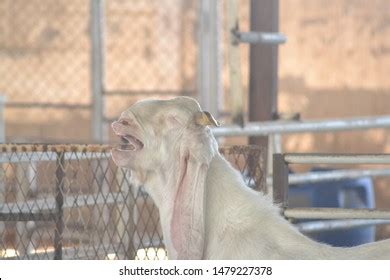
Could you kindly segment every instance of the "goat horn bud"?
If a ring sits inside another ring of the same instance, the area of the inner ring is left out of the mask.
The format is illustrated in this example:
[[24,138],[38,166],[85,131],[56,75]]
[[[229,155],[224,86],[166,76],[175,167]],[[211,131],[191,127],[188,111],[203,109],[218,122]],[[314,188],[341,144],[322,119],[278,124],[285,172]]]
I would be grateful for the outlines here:
[[205,126],[209,125],[216,126],[220,126],[219,122],[208,112],[206,111],[203,111],[195,113],[195,123],[199,125]]

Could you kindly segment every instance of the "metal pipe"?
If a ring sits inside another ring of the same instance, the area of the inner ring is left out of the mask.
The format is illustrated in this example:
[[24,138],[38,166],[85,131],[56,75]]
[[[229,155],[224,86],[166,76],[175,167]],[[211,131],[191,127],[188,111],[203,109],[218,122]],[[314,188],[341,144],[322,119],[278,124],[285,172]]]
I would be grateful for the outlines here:
[[103,141],[105,137],[103,129],[103,125],[104,105],[103,101],[104,83],[104,50],[103,52],[104,44],[103,38],[104,32],[103,22],[104,8],[104,0],[90,0],[91,16],[90,29],[91,51],[91,91],[93,103],[92,108],[92,115],[91,120],[92,132],[94,141],[101,142]]
[[[6,106],[7,102],[6,104],[7,97],[3,95],[4,94],[0,92],[0,143],[4,143],[5,141],[6,130],[5,127],[5,121],[4,106]],[[1,185],[0,187],[1,189]]]
[[184,90],[186,89],[178,90],[161,90],[163,89],[146,90],[142,89],[138,90],[131,90],[119,89],[117,90],[107,90],[102,93],[107,96],[130,96],[134,97],[134,95],[156,95],[161,96],[159,95],[170,96],[179,96],[177,95],[191,96],[194,94],[194,90]]
[[[25,202],[16,202],[0,203],[0,220],[19,220],[23,221],[44,219],[55,213],[56,205],[55,197],[47,196],[45,198],[23,201]],[[68,209],[76,206],[80,207],[107,204],[107,205],[124,203],[125,201],[126,194],[123,190],[122,192],[102,192],[86,195],[70,195],[64,196],[64,200],[62,206],[63,209]],[[19,213],[22,218],[18,218]],[[77,187],[80,189],[83,187],[79,186]],[[29,218],[25,218],[23,217],[31,217]]]
[[55,220],[57,216],[56,212],[26,212],[5,212],[1,211],[0,214],[0,221],[4,222],[17,221],[51,221],[51,222]]
[[[55,161],[54,152],[29,152],[18,154],[7,154],[5,155],[0,152],[0,164],[5,163],[18,163],[22,162],[51,161]],[[105,152],[93,153],[90,152],[84,153],[79,152],[75,153],[66,152],[65,156],[65,160],[84,160],[99,159],[110,158],[111,156],[109,152]]]
[[[0,144],[0,163],[15,163],[37,161],[56,161],[56,152],[65,152],[64,160],[102,159],[111,157],[110,152],[112,148],[119,144],[107,145],[103,145],[93,144],[89,145],[79,144],[14,144]],[[256,155],[259,150],[259,147],[247,145],[248,146],[238,146],[220,147],[220,152],[229,154],[234,153],[249,153],[254,152]]]
[[333,208],[290,208],[284,210],[284,216],[288,218],[297,219],[390,219],[390,211],[381,210],[373,209],[355,209]]
[[319,172],[315,172],[300,174],[289,174],[289,183],[292,184],[309,183],[327,181],[335,181],[347,179],[353,179],[365,177],[381,177],[390,176],[390,169],[375,169],[371,170],[338,170]]
[[228,0],[226,7],[227,21],[229,33],[228,53],[229,73],[230,85],[229,92],[229,96],[232,114],[232,121],[233,123],[242,127],[244,124],[244,116],[242,86],[241,64],[240,47],[236,40],[235,32],[239,27],[239,17],[238,19],[239,9],[238,0]]
[[[294,184],[311,183],[327,181],[335,181],[347,179],[353,179],[365,177],[385,177],[390,176],[390,169],[371,169],[373,170],[367,169],[363,170],[355,169],[351,169],[349,170],[337,170],[317,172],[312,172],[297,174],[289,174],[289,182],[290,186]],[[272,186],[273,181],[271,176],[267,176],[267,185]]]
[[198,14],[199,19],[198,38],[198,72],[198,97],[203,109],[208,111],[217,117],[219,112],[219,107],[221,102],[223,86],[221,76],[222,57],[221,53],[221,21],[220,2],[212,0],[200,0],[198,7],[199,7]]
[[365,155],[357,154],[333,154],[335,155],[329,154],[284,154],[284,159],[287,163],[292,164],[292,163],[299,164],[390,164],[390,154],[363,154]]
[[348,229],[357,227],[372,226],[386,224],[390,224],[390,220],[382,219],[375,220],[365,219],[359,220],[330,220],[320,221],[306,222],[300,223],[295,225],[299,230],[306,233],[317,232],[336,230],[344,229]]
[[[264,121],[270,121],[277,115],[278,81],[278,45],[250,44],[249,53],[249,82],[248,113],[249,121],[253,122]],[[250,30],[254,32],[278,32],[279,26],[279,0],[250,0]],[[268,137],[249,137],[249,143],[257,145],[267,150],[268,148]],[[266,153],[264,157],[265,162],[271,162]],[[264,172],[267,173],[267,168],[269,164],[264,165]]]
[[287,41],[287,37],[283,34],[275,32],[241,32],[237,31],[233,33],[235,36],[237,41],[241,43],[258,44],[272,44],[272,45],[285,43]]
[[246,126],[242,128],[236,125],[213,128],[212,131],[215,137],[247,136],[263,136],[278,133],[284,133],[282,134],[293,133],[320,132],[335,131],[357,130],[377,128],[390,128],[390,115],[384,115],[386,116],[374,117],[346,118],[345,119],[315,120],[295,122],[285,121],[250,122]]
[[54,249],[55,247],[54,260],[58,260],[62,259],[63,235],[64,225],[63,214],[64,208],[63,210],[64,198],[64,187],[65,169],[64,152],[59,152],[57,155],[57,161],[56,174],[55,172],[56,178],[56,192],[55,196],[56,208],[55,231],[54,238]]
[[[6,144],[0,144],[0,153],[18,153],[41,152],[69,152],[74,153],[78,152],[83,153],[99,153],[108,152],[116,145],[107,145],[93,144],[89,145],[85,144],[47,144],[37,143],[33,144],[11,143]],[[115,144],[118,145],[119,143]]]
[[273,162],[273,182],[272,186],[273,194],[273,201],[275,204],[279,204],[283,207],[287,206],[288,196],[288,184],[289,186],[288,177],[288,172],[289,172],[287,163],[284,160],[282,154],[274,154],[272,162]]
[[59,103],[39,102],[24,103],[22,102],[9,102],[4,105],[9,108],[11,107],[14,108],[30,108],[51,109],[72,110],[80,110],[91,109],[91,105],[89,104],[73,104]]

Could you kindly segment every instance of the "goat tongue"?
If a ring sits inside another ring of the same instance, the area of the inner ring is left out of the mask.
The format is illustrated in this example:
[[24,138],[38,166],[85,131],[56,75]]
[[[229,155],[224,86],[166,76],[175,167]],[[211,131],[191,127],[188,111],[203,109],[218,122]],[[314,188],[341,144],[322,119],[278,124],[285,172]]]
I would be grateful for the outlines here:
[[139,150],[143,148],[143,143],[135,137],[131,135],[126,135],[124,136],[127,145],[130,145],[134,148],[131,150]]

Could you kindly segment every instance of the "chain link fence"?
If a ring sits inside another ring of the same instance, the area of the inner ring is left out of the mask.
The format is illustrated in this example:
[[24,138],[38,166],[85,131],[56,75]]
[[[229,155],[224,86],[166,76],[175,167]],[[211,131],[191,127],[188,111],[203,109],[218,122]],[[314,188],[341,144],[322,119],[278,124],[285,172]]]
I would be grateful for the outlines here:
[[194,96],[196,88],[197,48],[197,1],[171,0],[142,0],[138,1],[106,1],[105,10],[105,92],[105,117],[109,122],[116,117],[131,104],[143,98],[168,98],[180,95]]
[[[15,142],[91,142],[92,137],[91,124],[93,102],[91,89],[92,69],[91,21],[92,15],[91,0],[1,0],[0,6],[0,95],[6,96],[6,108],[5,115],[7,140]],[[175,0],[139,0],[135,1],[103,0],[102,32],[103,44],[103,72],[104,118],[109,120],[117,117],[122,110],[139,99],[150,97],[168,97],[180,95],[194,95],[196,84],[197,22],[197,1]]]
[[[21,145],[0,145],[0,258],[5,259],[166,259],[167,255],[164,246],[162,232],[160,227],[158,210],[151,199],[142,188],[138,189],[130,186],[129,177],[125,170],[116,167],[109,155],[110,146],[82,145]],[[221,153],[242,173],[248,185],[256,190],[265,191],[265,177],[262,172],[264,164],[262,150],[253,146],[234,146],[221,149]]]
[[[57,140],[68,141],[72,140],[85,141],[89,138],[90,106],[91,102],[90,85],[90,59],[89,20],[90,16],[89,7],[89,1],[71,0],[1,0],[0,8],[0,95],[6,95],[6,108],[5,115],[7,138],[17,142],[34,141],[50,141]],[[65,129],[68,133],[64,134]]]

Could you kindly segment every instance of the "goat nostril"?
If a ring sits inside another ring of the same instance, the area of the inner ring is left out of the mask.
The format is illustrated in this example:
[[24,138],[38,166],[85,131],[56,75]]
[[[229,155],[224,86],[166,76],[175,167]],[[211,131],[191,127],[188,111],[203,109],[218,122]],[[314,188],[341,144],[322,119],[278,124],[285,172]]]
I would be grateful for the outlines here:
[[123,120],[123,119],[118,122],[121,123],[123,125],[129,125],[129,122],[127,120]]

